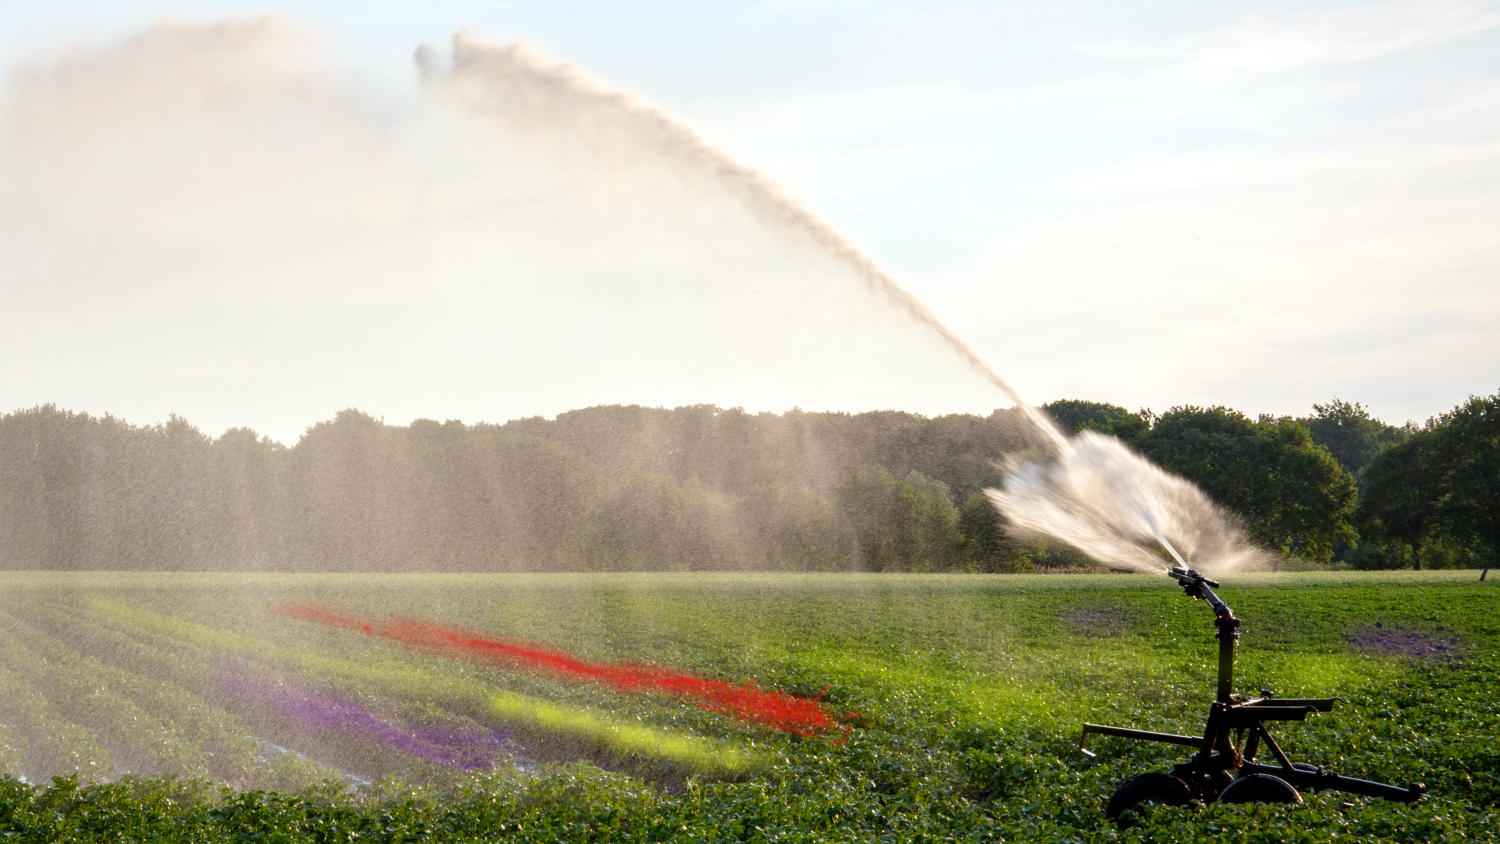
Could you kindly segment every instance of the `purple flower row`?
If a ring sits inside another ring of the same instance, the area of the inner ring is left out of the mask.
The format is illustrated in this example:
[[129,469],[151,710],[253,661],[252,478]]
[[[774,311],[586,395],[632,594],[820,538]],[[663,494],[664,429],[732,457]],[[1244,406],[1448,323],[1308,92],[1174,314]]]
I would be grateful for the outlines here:
[[378,742],[418,757],[464,771],[492,769],[497,758],[506,754],[509,730],[439,723],[405,724],[377,716],[353,700],[330,691],[258,681],[241,670],[225,673],[221,683],[225,691],[264,710],[276,712],[303,728],[321,732],[335,732]]

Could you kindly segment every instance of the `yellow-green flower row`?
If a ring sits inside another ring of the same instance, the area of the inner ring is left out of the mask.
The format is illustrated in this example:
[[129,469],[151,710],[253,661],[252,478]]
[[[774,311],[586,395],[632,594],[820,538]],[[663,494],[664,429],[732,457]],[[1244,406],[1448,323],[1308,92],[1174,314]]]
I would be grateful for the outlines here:
[[759,755],[735,745],[678,730],[650,726],[596,709],[560,703],[512,692],[491,690],[475,680],[410,665],[373,665],[295,648],[133,606],[109,598],[89,598],[88,607],[100,616],[238,654],[277,660],[307,672],[348,681],[371,684],[398,696],[426,699],[438,688],[454,703],[485,710],[513,725],[528,725],[552,732],[588,739],[622,756],[654,757],[706,771],[738,773],[759,765]]

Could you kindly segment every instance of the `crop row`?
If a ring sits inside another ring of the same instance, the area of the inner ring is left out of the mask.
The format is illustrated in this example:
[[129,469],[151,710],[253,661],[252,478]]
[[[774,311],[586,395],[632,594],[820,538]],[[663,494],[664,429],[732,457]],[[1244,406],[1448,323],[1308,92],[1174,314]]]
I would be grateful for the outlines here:
[[[488,753],[508,738],[533,759],[586,759],[636,775],[621,777],[582,764],[455,774],[449,788],[400,791],[385,782],[346,797],[247,792],[192,802],[168,781],[41,790],[0,782],[0,830],[53,841],[64,822],[91,823],[108,807],[158,832],[175,820],[201,840],[364,836],[379,840],[972,840],[1122,840],[1101,814],[1112,790],[1128,778],[1182,761],[1181,748],[1101,737],[1093,761],[1076,754],[1077,724],[1085,720],[1175,732],[1196,731],[1213,691],[1215,646],[1208,612],[1162,579],[752,578],[342,578],[292,579],[111,583],[81,593],[38,582],[23,601],[0,589],[0,607],[18,621],[3,638],[23,637],[36,665],[87,657],[124,674],[93,671],[108,689],[147,711],[187,706],[169,719],[183,737],[206,749],[218,722],[230,737],[260,736],[346,770],[364,773],[423,772],[469,761],[453,753],[455,736]],[[1410,806],[1321,791],[1295,807],[1212,806],[1156,810],[1125,840],[1500,840],[1500,782],[1492,735],[1500,714],[1492,692],[1500,613],[1492,583],[1413,578],[1297,577],[1226,583],[1222,594],[1245,620],[1236,677],[1240,691],[1270,686],[1283,695],[1338,695],[1335,711],[1275,731],[1292,758],[1387,782],[1427,781],[1430,796]],[[827,683],[830,712],[863,712],[847,746],[745,724],[679,700],[515,671],[264,613],[267,606],[310,600],[368,618],[433,618],[506,642],[555,643],[590,663],[647,661],[740,685],[752,680],[808,698]],[[0,682],[21,692],[0,703],[0,757],[30,759],[32,724],[75,725],[35,666],[20,674],[2,657]],[[752,756],[758,764],[729,776],[680,776],[712,767],[652,755],[677,734]],[[318,767],[256,743],[247,753],[245,784],[306,782]],[[85,723],[113,773],[120,758],[111,737]],[[654,790],[641,781],[667,768],[678,772],[677,789]],[[1391,651],[1412,641],[1443,645],[1441,653]],[[167,688],[149,698],[131,677]],[[292,729],[298,723],[328,725],[328,731]]]
[[419,701],[438,701],[451,710],[483,721],[500,716],[506,725],[590,741],[623,756],[655,756],[670,763],[725,772],[744,771],[754,759],[732,744],[669,728],[652,727],[605,712],[527,696],[513,692],[499,692],[478,679],[424,665],[392,661],[354,660],[286,645],[97,597],[88,604],[94,614],[197,644],[212,646],[231,654],[275,662],[312,677],[337,680],[351,688],[375,689],[384,695]]
[[79,614],[75,608],[40,601],[0,615],[0,666],[8,693],[0,719],[6,731],[5,773],[40,781],[54,775],[77,774],[85,780],[111,779],[124,774],[166,774],[211,779],[243,787],[301,787],[339,776],[337,769],[311,764],[296,755],[278,752],[255,736],[252,724],[226,708],[224,695],[215,696],[205,680],[210,673],[208,652],[174,643],[144,641],[107,622]]
[[[695,773],[738,775],[763,764],[762,750],[720,728],[704,731],[704,713],[627,701],[623,707],[597,691],[580,690],[525,673],[500,679],[493,671],[385,647],[327,639],[291,619],[253,619],[262,636],[145,607],[161,604],[162,594],[124,592],[124,600],[61,590],[29,590],[0,598],[0,677],[9,693],[0,704],[0,774],[36,780],[75,773],[85,780],[108,780],[124,774],[166,774],[209,779],[239,787],[299,787],[352,771],[368,777],[396,774],[408,781],[441,782],[472,768],[587,757],[653,778]],[[243,628],[246,616],[224,613],[230,624]]]

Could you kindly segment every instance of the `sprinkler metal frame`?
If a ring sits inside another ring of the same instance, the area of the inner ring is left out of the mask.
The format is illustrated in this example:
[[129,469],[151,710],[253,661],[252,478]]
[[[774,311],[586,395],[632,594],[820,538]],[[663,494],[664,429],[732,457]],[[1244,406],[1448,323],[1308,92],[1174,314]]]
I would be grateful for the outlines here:
[[[1258,698],[1246,698],[1233,692],[1233,664],[1241,621],[1213,590],[1220,584],[1183,565],[1168,571],[1188,596],[1205,601],[1213,609],[1219,649],[1217,693],[1201,737],[1088,723],[1084,723],[1078,749],[1088,758],[1097,755],[1086,747],[1091,734],[1167,743],[1197,748],[1197,754],[1172,769],[1171,774],[1149,774],[1126,783],[1110,802],[1108,814],[1114,817],[1142,802],[1186,803],[1190,800],[1240,802],[1251,800],[1270,802],[1300,802],[1298,791],[1334,790],[1408,803],[1418,801],[1425,792],[1425,784],[1418,782],[1405,787],[1340,775],[1321,766],[1292,762],[1270,734],[1266,721],[1302,721],[1315,712],[1329,712],[1338,698],[1277,698],[1265,690]],[[1263,747],[1270,752],[1277,764],[1263,764],[1255,760]]]

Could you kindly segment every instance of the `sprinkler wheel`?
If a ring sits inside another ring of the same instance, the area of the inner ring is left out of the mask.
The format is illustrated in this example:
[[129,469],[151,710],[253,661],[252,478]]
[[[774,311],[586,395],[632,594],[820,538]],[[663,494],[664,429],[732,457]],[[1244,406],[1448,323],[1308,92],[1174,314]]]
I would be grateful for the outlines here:
[[1163,772],[1152,772],[1140,775],[1126,782],[1114,792],[1105,810],[1106,817],[1116,821],[1122,828],[1131,825],[1126,814],[1145,804],[1154,804],[1178,806],[1191,802],[1193,795],[1186,783],[1177,777]]
[[1252,773],[1239,778],[1230,783],[1219,796],[1218,801],[1226,803],[1299,803],[1303,802],[1299,791],[1285,780],[1274,775],[1262,773]]

